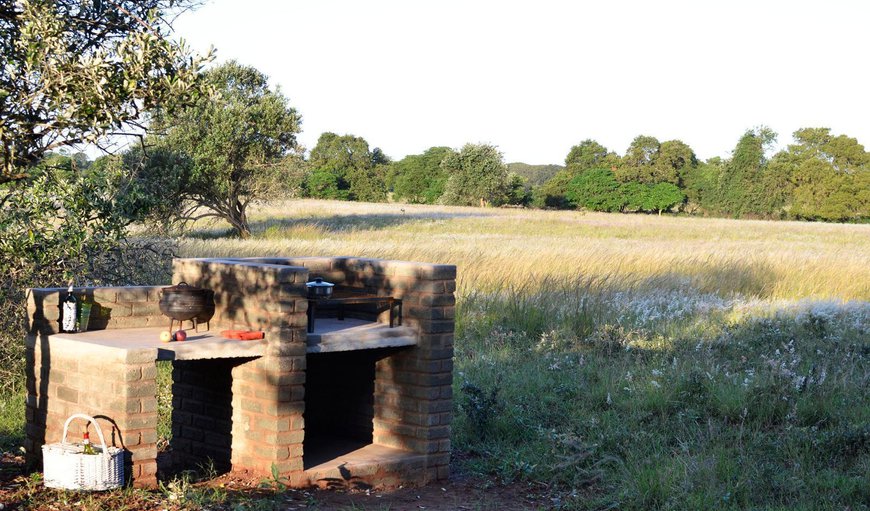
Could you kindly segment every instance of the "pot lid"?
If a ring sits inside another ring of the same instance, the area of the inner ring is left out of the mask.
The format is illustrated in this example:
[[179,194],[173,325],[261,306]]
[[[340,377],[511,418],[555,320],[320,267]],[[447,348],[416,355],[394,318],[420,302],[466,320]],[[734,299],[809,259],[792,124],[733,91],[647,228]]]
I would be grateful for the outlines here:
[[334,286],[334,284],[325,281],[321,278],[317,277],[312,281],[306,283],[307,288],[330,288]]
[[200,292],[205,290],[205,289],[189,285],[187,282],[181,281],[176,285],[162,288],[162,291],[166,292],[175,293],[195,293]]

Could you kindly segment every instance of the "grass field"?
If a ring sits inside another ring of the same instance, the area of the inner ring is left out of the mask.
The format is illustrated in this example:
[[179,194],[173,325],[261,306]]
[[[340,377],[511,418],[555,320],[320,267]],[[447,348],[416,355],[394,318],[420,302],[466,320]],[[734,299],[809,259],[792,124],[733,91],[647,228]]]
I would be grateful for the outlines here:
[[458,270],[455,388],[456,412],[453,443],[462,467],[497,482],[533,482],[548,489],[553,508],[575,509],[870,509],[870,225],[843,225],[583,213],[306,201],[294,201],[255,210],[251,240],[228,239],[225,225],[199,225],[178,243],[181,257],[347,255],[457,264]]
[[468,467],[502,481],[531,480],[552,485],[556,506],[580,509],[764,509],[868,509],[870,500],[870,226],[556,212],[295,201],[256,212],[253,240],[228,239],[221,228],[203,228],[181,241],[182,256],[353,255],[457,264],[459,270],[455,384],[457,408],[454,443]]

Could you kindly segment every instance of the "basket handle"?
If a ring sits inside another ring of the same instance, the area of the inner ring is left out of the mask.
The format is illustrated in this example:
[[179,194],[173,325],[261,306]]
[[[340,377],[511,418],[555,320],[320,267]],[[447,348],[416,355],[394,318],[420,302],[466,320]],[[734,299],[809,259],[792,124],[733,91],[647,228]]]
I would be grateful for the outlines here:
[[102,446],[102,452],[107,453],[107,445],[100,426],[94,418],[84,414],[77,413],[70,416],[65,423],[63,432],[62,443],[66,444],[67,443],[66,439],[69,427],[73,419],[80,418],[94,424],[98,436]]

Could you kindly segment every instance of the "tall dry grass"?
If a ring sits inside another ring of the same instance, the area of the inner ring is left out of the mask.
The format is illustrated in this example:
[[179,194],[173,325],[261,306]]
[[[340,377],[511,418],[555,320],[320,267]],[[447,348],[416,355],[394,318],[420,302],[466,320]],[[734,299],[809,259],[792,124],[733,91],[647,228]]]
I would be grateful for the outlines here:
[[227,238],[224,225],[201,225],[195,235],[181,240],[181,256],[350,255],[456,264],[459,268],[459,289],[494,289],[548,277],[586,277],[617,279],[636,288],[691,287],[702,293],[770,299],[870,299],[870,225],[855,225],[760,221],[528,210],[492,209],[296,200],[260,208],[252,213],[254,237],[248,240]]

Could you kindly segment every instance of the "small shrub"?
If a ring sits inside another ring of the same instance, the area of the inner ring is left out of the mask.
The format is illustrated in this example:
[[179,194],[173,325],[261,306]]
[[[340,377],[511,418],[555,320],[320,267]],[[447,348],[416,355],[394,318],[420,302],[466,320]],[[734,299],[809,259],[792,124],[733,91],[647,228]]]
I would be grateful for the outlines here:
[[609,356],[626,350],[629,346],[632,339],[636,334],[635,332],[626,330],[622,326],[610,324],[606,324],[599,327],[583,340],[580,344],[590,347],[599,352]]
[[460,407],[474,432],[482,438],[487,438],[493,419],[503,411],[504,406],[499,397],[499,388],[497,384],[488,390],[466,380],[461,386],[462,396]]

